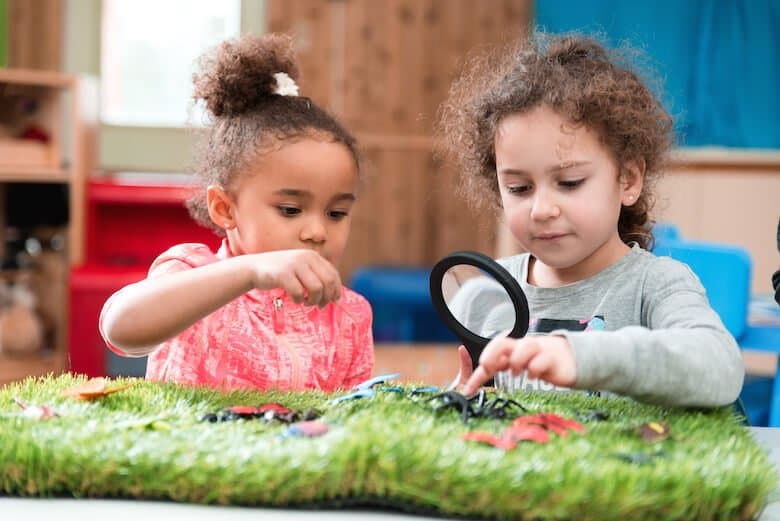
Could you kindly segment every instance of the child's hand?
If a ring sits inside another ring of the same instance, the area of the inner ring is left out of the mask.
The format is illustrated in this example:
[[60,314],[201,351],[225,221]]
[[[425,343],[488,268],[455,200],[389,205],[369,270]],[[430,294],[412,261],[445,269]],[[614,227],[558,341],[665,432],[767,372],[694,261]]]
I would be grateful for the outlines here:
[[494,338],[485,348],[480,357],[480,363],[463,388],[462,393],[467,396],[476,392],[480,385],[494,376],[498,371],[511,370],[515,376],[526,370],[530,378],[538,378],[558,386],[571,387],[576,383],[576,364],[573,352],[567,339],[562,336],[532,336],[519,339],[504,337]]
[[453,390],[451,389],[460,390],[464,386],[473,373],[473,366],[471,357],[464,345],[458,347],[459,365],[459,370],[452,383],[448,386],[447,390]]
[[322,307],[331,302],[340,298],[342,285],[339,273],[333,265],[318,253],[312,250],[300,249],[298,250],[282,250],[246,256],[251,258],[252,280],[253,286],[258,289],[271,289],[279,287],[285,290],[295,302]]

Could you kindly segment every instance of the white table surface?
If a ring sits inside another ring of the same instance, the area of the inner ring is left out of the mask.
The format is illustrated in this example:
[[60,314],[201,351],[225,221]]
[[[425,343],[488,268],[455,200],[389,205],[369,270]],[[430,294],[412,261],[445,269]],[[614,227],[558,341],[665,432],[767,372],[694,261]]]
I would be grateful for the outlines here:
[[[218,520],[235,521],[264,519],[276,521],[325,519],[386,521],[415,520],[441,521],[446,518],[404,514],[400,512],[368,509],[322,510],[277,509],[197,505],[168,502],[131,500],[69,499],[62,498],[50,499],[0,497],[0,521],[10,520],[29,521],[35,519],[45,519],[49,521],[85,521],[96,519],[103,521],[149,521],[153,520],[178,521]],[[750,429],[760,444],[767,448],[772,461],[780,468],[780,428],[765,428],[755,427]],[[780,496],[775,502],[768,505],[758,521],[780,521]]]

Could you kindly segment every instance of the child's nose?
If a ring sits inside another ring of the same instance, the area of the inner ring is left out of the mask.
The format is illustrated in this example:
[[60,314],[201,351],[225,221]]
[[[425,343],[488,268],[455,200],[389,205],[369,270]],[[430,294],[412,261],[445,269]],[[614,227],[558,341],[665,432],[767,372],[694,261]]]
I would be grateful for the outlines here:
[[544,220],[560,216],[560,209],[553,193],[552,195],[548,190],[541,189],[536,192],[534,197],[531,212],[531,217],[536,220]]
[[327,238],[327,228],[320,218],[311,218],[305,223],[301,231],[301,241],[308,242],[323,243]]

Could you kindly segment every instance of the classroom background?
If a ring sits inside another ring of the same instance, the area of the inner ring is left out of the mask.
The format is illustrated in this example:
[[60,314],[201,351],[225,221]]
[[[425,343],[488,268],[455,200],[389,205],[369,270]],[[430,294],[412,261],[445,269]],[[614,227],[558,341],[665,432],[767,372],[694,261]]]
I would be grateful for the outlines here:
[[457,372],[456,341],[437,320],[428,298],[427,273],[438,259],[455,250],[472,249],[498,258],[519,251],[496,216],[473,213],[456,195],[455,172],[433,154],[436,110],[468,53],[517,38],[537,28],[554,33],[573,31],[593,33],[614,46],[626,43],[641,51],[636,60],[652,77],[677,125],[678,147],[660,188],[655,217],[669,242],[665,253],[689,260],[744,350],[749,376],[743,396],[752,406],[755,424],[780,421],[780,387],[774,378],[780,346],[780,317],[771,295],[771,274],[780,267],[777,241],[780,195],[780,4],[771,0],[707,0],[626,2],[619,0],[247,0],[0,0],[0,225],[2,264],[0,291],[0,385],[29,376],[71,370],[95,376],[142,375],[144,360],[120,359],[106,351],[97,333],[97,316],[104,299],[119,287],[143,277],[151,260],[170,245],[182,242],[218,243],[214,235],[190,221],[182,205],[193,185],[187,173],[194,140],[191,128],[203,122],[200,108],[187,104],[194,58],[216,42],[243,33],[286,32],[293,35],[302,70],[301,91],[337,115],[359,139],[369,179],[359,202],[341,272],[344,281],[365,293],[376,310],[377,374],[399,370],[406,378],[444,384]]

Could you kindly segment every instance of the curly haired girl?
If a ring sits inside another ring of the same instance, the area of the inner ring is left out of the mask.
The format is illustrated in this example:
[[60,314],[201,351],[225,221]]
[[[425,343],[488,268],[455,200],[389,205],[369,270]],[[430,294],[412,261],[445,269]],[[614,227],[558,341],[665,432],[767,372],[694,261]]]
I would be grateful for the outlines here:
[[[464,347],[460,347],[462,392],[469,393],[494,376],[497,386],[528,389],[572,388],[610,391],[657,403],[718,407],[738,398],[745,373],[737,344],[708,303],[703,287],[687,265],[650,254],[652,190],[672,143],[672,121],[652,92],[618,55],[586,36],[536,36],[507,50],[476,57],[454,85],[440,115],[445,148],[459,164],[463,190],[472,202],[500,208],[511,232],[526,252],[500,261],[520,283],[529,300],[531,335],[518,340],[499,335],[486,346],[474,371]],[[487,316],[489,312],[473,305],[469,324]]]

